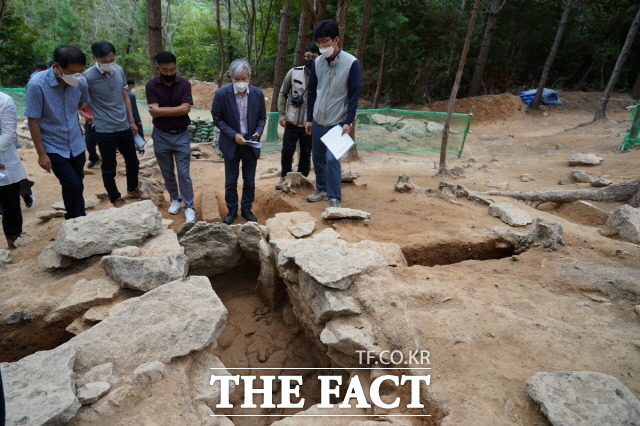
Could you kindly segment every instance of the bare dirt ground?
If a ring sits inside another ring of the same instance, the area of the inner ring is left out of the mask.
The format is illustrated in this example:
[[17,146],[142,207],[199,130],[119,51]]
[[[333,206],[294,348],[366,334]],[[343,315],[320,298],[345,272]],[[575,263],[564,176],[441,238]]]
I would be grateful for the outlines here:
[[[542,112],[528,113],[508,95],[463,100],[464,107],[476,106],[476,113],[462,158],[448,157],[449,166],[465,166],[465,179],[434,178],[437,153],[401,154],[380,150],[360,151],[361,160],[342,167],[362,174],[355,184],[343,186],[343,206],[372,212],[371,225],[335,224],[334,229],[347,241],[373,240],[399,243],[412,267],[397,270],[398,285],[392,278],[386,285],[391,298],[402,296],[402,305],[388,306],[389,316],[385,324],[388,333],[419,335],[416,345],[431,352],[432,381],[430,399],[442,417],[442,424],[548,424],[526,393],[523,382],[537,371],[590,370],[614,375],[633,392],[640,396],[640,328],[634,306],[640,303],[640,246],[604,236],[579,213],[561,212],[554,205],[544,204],[537,210],[507,198],[493,197],[497,201],[511,201],[532,215],[563,226],[566,249],[554,253],[537,248],[520,255],[518,261],[496,255],[483,245],[490,237],[492,227],[508,227],[487,213],[487,207],[460,198],[461,205],[423,194],[402,194],[392,191],[398,175],[409,175],[417,186],[436,188],[441,180],[463,184],[471,190],[485,191],[492,182],[507,182],[511,190],[545,190],[587,187],[588,183],[559,187],[557,180],[576,168],[620,183],[639,178],[640,148],[622,154],[616,150],[628,128],[629,113],[623,108],[633,102],[611,101],[607,115],[611,121],[577,128],[592,118],[599,93],[559,93],[564,106],[545,107]],[[20,150],[31,180],[35,180],[36,205],[23,211],[27,236],[12,253],[13,262],[0,272],[0,299],[7,301],[2,307],[1,318],[30,305],[31,325],[2,326],[0,361],[14,360],[38,349],[50,348],[70,336],[63,330],[68,324],[44,324],[38,320],[67,293],[77,279],[90,277],[101,272],[96,259],[85,260],[70,271],[44,272],[33,263],[44,247],[54,240],[62,219],[43,222],[34,216],[62,198],[57,180],[37,166],[35,150]],[[301,367],[309,365],[297,326],[291,321],[281,321],[282,312],[269,312],[246,285],[235,288],[231,277],[212,282],[230,311],[230,323],[217,354],[225,364],[254,365],[266,346],[272,352],[283,351],[274,361]],[[308,190],[292,196],[274,190],[275,179],[257,180],[255,212],[261,224],[277,212],[304,210],[319,218],[326,204],[305,202]],[[192,176],[196,193],[216,191],[221,214],[224,215],[224,169],[222,163],[192,162]],[[606,159],[600,166],[586,168],[568,167],[567,159],[574,152],[592,152]],[[98,169],[85,177],[85,199],[104,191]],[[257,175],[279,165],[279,152],[268,152],[259,160]],[[160,206],[163,217],[174,219],[173,230],[185,222],[182,214],[171,216]],[[238,341],[232,330],[253,328]],[[617,203],[593,203],[610,212]],[[272,420],[254,420],[236,424],[269,424]],[[534,181],[520,182],[520,174],[533,174]],[[625,257],[615,255],[620,248],[632,254]],[[204,145],[203,150],[216,159],[212,148]],[[111,208],[109,203],[100,203],[97,209]],[[119,188],[124,189],[124,177],[119,176]],[[531,225],[516,230],[528,233]],[[203,109],[211,101],[202,97]]]

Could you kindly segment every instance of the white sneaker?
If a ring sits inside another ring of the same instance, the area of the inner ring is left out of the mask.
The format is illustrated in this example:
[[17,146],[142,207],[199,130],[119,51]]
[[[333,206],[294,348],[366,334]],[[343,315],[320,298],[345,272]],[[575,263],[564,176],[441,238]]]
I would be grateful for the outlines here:
[[174,199],[171,203],[170,207],[168,209],[168,213],[172,214],[173,215],[177,214],[180,209],[182,204],[181,201],[175,200]]
[[185,210],[185,214],[186,222],[195,222],[196,220],[196,215],[194,209],[190,208],[186,208]]

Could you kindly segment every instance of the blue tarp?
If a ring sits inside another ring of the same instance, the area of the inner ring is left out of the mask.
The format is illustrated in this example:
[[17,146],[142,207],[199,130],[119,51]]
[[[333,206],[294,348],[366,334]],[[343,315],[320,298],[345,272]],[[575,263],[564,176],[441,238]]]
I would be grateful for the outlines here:
[[[542,105],[543,104],[562,105],[562,102],[558,98],[558,93],[551,89],[544,88],[541,100]],[[535,96],[537,89],[530,89],[532,90],[525,91],[518,93],[518,95],[526,105],[529,109],[532,103]]]

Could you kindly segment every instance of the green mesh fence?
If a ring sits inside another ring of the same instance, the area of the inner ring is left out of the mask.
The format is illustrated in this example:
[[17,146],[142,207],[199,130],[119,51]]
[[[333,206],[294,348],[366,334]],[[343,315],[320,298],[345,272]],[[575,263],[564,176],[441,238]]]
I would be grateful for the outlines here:
[[629,131],[625,136],[622,143],[622,149],[625,150],[630,149],[636,144],[640,143],[640,102],[635,105],[631,111],[631,125]]
[[[399,110],[386,108],[384,109],[358,110],[356,115],[355,140],[358,149],[385,149],[397,152],[413,153],[425,151],[440,152],[442,134],[446,113],[438,112]],[[460,156],[463,150],[465,141],[469,129],[472,114],[453,114],[450,129],[447,153]],[[282,148],[283,128],[278,125],[278,112],[268,113],[266,137],[262,136],[263,150],[278,150]]]
[[[446,113],[439,112],[387,109],[359,110],[356,115],[355,140],[358,149],[385,149],[397,152],[412,153],[427,151],[440,152],[442,133]],[[460,156],[463,150],[465,141],[473,114],[460,114],[456,113],[452,115],[447,153]],[[278,112],[267,113],[267,130],[262,139],[263,151],[276,151],[282,149],[282,140],[284,129],[278,125]],[[18,115],[24,114],[25,108],[25,89],[14,89],[0,88],[0,90],[12,96],[16,104]],[[151,130],[152,125],[145,101],[137,101],[142,122],[145,130]],[[192,109],[189,115],[192,120],[199,119],[211,121],[211,111]],[[633,112],[637,124],[639,114],[637,105]],[[633,140],[638,137],[638,125],[635,125],[635,135],[628,140]]]

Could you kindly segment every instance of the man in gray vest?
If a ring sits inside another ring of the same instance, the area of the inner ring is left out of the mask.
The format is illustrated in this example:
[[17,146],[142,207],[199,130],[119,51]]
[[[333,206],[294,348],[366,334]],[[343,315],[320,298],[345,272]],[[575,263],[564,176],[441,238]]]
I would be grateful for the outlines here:
[[85,74],[88,85],[90,102],[90,108],[93,114],[93,122],[96,132],[96,139],[102,158],[102,177],[104,186],[114,207],[123,207],[127,202],[122,198],[115,181],[117,164],[116,155],[117,150],[124,157],[126,168],[127,194],[132,198],[147,199],[150,197],[140,191],[138,178],[139,166],[133,135],[137,133],[137,126],[133,115],[129,97],[126,91],[127,81],[122,68],[116,64],[116,49],[109,41],[98,41],[91,46],[93,57],[96,62],[95,66],[88,69]]
[[323,20],[315,28],[313,36],[321,54],[314,62],[309,78],[307,92],[307,121],[304,128],[308,135],[312,135],[312,156],[316,178],[316,192],[307,197],[307,201],[314,202],[329,199],[329,207],[340,207],[341,198],[341,167],[339,162],[319,139],[336,125],[342,126],[342,135],[349,132],[355,118],[361,82],[361,67],[359,61],[352,55],[339,48],[339,31],[337,22],[333,20]]
[[297,142],[300,141],[300,155],[298,167],[298,171],[305,177],[309,175],[311,163],[311,149],[312,143],[311,136],[305,133],[307,88],[309,74],[314,61],[319,55],[319,50],[314,42],[306,43],[304,55],[305,65],[290,69],[285,77],[280,90],[278,104],[280,126],[284,127],[283,144],[281,155],[281,179],[275,186],[275,190],[281,190],[285,177],[292,169],[292,162]]

